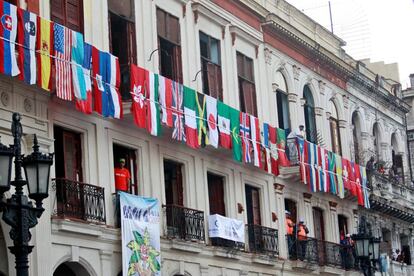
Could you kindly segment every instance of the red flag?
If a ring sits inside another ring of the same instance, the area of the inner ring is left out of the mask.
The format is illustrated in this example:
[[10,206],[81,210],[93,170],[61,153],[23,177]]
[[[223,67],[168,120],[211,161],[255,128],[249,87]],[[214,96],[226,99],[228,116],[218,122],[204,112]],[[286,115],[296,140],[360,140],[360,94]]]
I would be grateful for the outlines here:
[[159,76],[159,99],[160,107],[162,112],[161,119],[162,123],[168,126],[169,127],[173,127],[172,105],[173,98],[172,100],[173,81],[167,78],[160,75]]
[[358,205],[365,206],[364,203],[364,196],[362,190],[362,177],[360,169],[360,166],[357,164],[353,164],[355,173],[355,180],[356,194],[358,201]]
[[148,71],[144,69],[133,64],[131,64],[131,72],[130,76],[131,80],[131,91],[133,102],[132,100],[131,111],[133,115],[135,124],[141,128],[146,128],[146,120],[147,116],[146,112],[147,108],[147,103],[145,93],[146,78],[148,74]]
[[253,148],[253,154],[254,166],[262,168],[261,152],[260,147],[261,149],[260,138],[260,131],[259,122],[258,118],[253,116],[254,115],[250,115],[251,127],[251,136]]
[[350,165],[348,160],[343,158],[342,159],[342,169],[343,183],[345,190],[347,190],[352,191],[352,190],[349,179],[350,171]]
[[268,129],[269,133],[270,154],[271,158],[271,168],[272,174],[277,175],[275,176],[279,175],[278,161],[279,159],[279,152],[277,146],[277,130],[276,128],[269,125]]

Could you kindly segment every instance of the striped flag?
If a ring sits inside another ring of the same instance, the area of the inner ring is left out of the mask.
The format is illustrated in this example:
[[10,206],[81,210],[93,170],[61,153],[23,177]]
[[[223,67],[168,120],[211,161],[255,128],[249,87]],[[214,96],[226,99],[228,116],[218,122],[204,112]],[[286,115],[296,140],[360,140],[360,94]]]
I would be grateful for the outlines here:
[[83,81],[84,79],[84,83],[86,94],[86,99],[84,100],[75,99],[76,104],[76,108],[80,111],[86,114],[91,114],[92,112],[92,94],[91,75],[91,71],[90,73],[91,68],[92,48],[91,44],[84,43],[84,59],[82,64],[82,68],[84,76]]
[[5,1],[1,1],[0,4],[0,37],[3,37],[0,40],[0,73],[10,76],[17,76],[20,72],[18,67],[17,62],[15,51],[15,45],[17,34],[17,7]]
[[109,115],[113,117],[119,119],[123,117],[122,102],[121,97],[119,92],[120,82],[120,67],[118,57],[115,56],[109,53],[105,53],[107,56],[107,64],[106,62],[107,67],[106,71],[107,77],[107,83],[104,85],[108,100],[108,106],[107,110],[109,111]]
[[86,100],[86,95],[85,78],[82,65],[84,61],[84,45],[83,36],[80,32],[72,31],[72,50],[71,57],[72,65],[71,63],[72,71],[72,75],[74,95],[76,99]]
[[249,114],[242,112],[240,112],[240,134],[242,142],[242,147],[243,159],[245,163],[251,163],[251,155],[250,150],[251,152],[250,137],[250,119]]
[[53,40],[54,36],[53,32],[54,28],[54,23],[50,21],[40,17],[38,17],[38,28],[37,51],[38,49],[37,57],[37,61],[38,85],[43,89],[50,91],[51,87],[51,67],[52,62],[51,57],[53,53]]
[[158,97],[159,87],[158,88],[159,81],[158,74],[153,73],[148,71],[147,86],[146,84],[147,94],[146,92],[148,102],[147,107],[147,129],[150,134],[154,136],[160,135],[161,128],[160,121],[160,113],[158,101]]
[[298,146],[299,157],[300,169],[300,175],[301,181],[305,184],[307,184],[306,172],[305,157],[307,153],[307,151],[305,151],[305,147],[308,147],[306,146],[305,145],[305,140],[301,138],[297,137],[296,138],[296,142]]
[[260,131],[259,122],[258,118],[252,115],[250,115],[251,129],[251,137],[253,148],[253,155],[254,165],[257,167],[262,167],[261,159],[260,142]]
[[338,190],[337,190],[339,198],[344,198],[344,187],[343,178],[342,163],[342,159],[340,155],[334,154],[335,158],[336,169],[337,177],[337,184]]
[[181,141],[185,142],[186,140],[184,125],[184,118],[183,95],[183,86],[177,82],[173,82],[172,91],[172,107],[171,105],[172,110],[173,128],[172,138]]
[[364,207],[366,208],[370,208],[369,196],[369,192],[367,186],[367,179],[366,168],[362,166],[360,166],[360,170],[362,186],[364,203]]
[[28,11],[18,8],[18,42],[20,45],[18,46],[19,58],[19,65],[21,72],[18,79],[22,80],[31,85],[36,83],[36,58],[35,51],[36,47],[37,31],[37,15]]
[[71,61],[72,35],[72,31],[69,29],[61,25],[54,23],[54,47],[55,53],[56,83],[56,93],[58,98],[65,100],[71,101],[73,97],[72,96],[72,82],[70,61]]

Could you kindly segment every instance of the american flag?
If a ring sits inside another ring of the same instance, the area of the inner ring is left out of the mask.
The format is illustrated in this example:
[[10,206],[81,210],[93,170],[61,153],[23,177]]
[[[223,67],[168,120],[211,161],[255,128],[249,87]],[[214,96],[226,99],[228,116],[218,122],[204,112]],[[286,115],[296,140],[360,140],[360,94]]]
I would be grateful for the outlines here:
[[183,87],[180,83],[173,82],[172,87],[172,108],[173,124],[174,130],[173,128],[172,138],[181,141],[185,142],[186,140],[184,124],[184,119],[183,96]]
[[72,79],[70,63],[71,58],[72,36],[72,31],[69,29],[61,25],[54,23],[54,47],[55,51],[56,85],[56,91],[57,97],[65,100],[72,101]]
[[242,141],[243,154],[243,158],[246,163],[250,163],[251,161],[251,155],[250,150],[251,152],[250,143],[250,118],[248,114],[241,111],[240,116],[240,133]]

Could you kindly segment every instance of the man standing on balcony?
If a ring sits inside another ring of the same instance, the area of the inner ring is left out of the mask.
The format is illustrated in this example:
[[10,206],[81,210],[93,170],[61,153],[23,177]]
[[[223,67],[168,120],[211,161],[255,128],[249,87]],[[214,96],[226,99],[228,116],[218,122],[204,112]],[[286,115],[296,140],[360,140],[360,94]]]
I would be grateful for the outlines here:
[[291,218],[291,214],[290,212],[286,210],[285,212],[286,218],[285,217],[286,226],[286,230],[288,245],[288,251],[290,256],[292,256],[292,253],[296,252],[294,250],[293,252],[294,240],[294,234],[293,236],[294,230],[294,224]]
[[299,221],[297,232],[297,237],[299,245],[299,259],[303,261],[306,255],[307,239],[307,233],[308,235],[309,231],[302,217]]
[[118,192],[120,191],[125,192],[129,192],[130,188],[130,178],[131,180],[129,169],[125,168],[125,164],[126,162],[124,158],[120,158],[122,159],[119,159],[119,167],[114,169],[115,181],[116,196],[115,207],[115,218],[116,226],[120,227],[120,201]]

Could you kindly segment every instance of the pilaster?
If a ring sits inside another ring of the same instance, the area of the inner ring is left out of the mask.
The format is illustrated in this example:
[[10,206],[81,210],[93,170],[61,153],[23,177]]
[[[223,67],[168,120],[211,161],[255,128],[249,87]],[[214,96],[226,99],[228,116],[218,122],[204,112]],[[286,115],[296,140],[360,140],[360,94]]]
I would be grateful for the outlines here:
[[111,270],[113,257],[113,253],[112,251],[104,250],[100,250],[99,254],[100,254],[102,276],[110,276],[112,275]]
[[[311,201],[312,195],[313,194],[307,193],[303,193],[304,212],[303,217],[302,217],[305,221],[306,224],[309,230],[311,235],[309,236],[314,236],[313,218]],[[299,215],[299,219],[301,218]]]
[[285,219],[285,214],[284,209],[285,211],[284,197],[283,193],[284,185],[276,183],[274,183],[274,188],[276,200],[276,206],[278,221],[277,219],[279,238],[279,257],[283,259],[287,259],[288,256],[286,240],[285,238],[287,233],[286,234]]
[[336,243],[339,243],[340,241],[337,229],[339,229],[338,222],[337,207],[338,203],[333,201],[329,201],[329,212],[330,218],[329,222],[330,224],[327,233],[329,235],[326,239],[329,241]]

